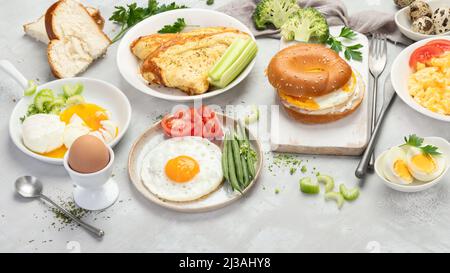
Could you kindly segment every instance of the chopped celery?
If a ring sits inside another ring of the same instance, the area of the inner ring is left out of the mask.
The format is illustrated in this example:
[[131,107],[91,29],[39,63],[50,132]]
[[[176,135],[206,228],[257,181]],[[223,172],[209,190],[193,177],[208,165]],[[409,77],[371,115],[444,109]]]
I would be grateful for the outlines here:
[[318,183],[312,182],[311,178],[309,177],[305,177],[301,179],[299,183],[300,187],[300,189],[303,193],[310,194],[317,194],[320,192],[320,188]]
[[337,206],[340,210],[341,209],[344,203],[344,198],[342,194],[338,192],[329,192],[325,194],[325,200],[327,201],[332,200],[336,201]]
[[251,113],[248,114],[244,119],[244,123],[247,125],[251,124],[257,121],[258,121],[260,112],[258,106],[254,105],[252,105]]
[[233,42],[214,66],[209,73],[209,77],[214,81],[219,81],[224,72],[235,62],[245,49],[248,45],[252,39],[239,39]]
[[24,91],[24,96],[31,96],[36,92],[37,86],[33,80],[29,80],[28,82],[28,86],[27,87]]
[[344,198],[344,199],[348,201],[352,201],[356,200],[359,196],[359,188],[357,187],[350,189],[349,189],[343,184],[342,183],[339,187],[340,192]]
[[220,76],[220,80],[216,80],[212,78],[209,78],[210,83],[216,87],[223,88],[230,84],[247,66],[253,59],[256,55],[257,51],[257,47],[256,42],[250,39],[247,45],[236,60],[229,66],[225,68],[227,69]]
[[332,191],[334,188],[334,180],[331,176],[325,175],[320,175],[316,177],[319,183],[321,183],[325,184],[325,191],[326,193]]
[[85,102],[85,100],[83,96],[79,95],[75,95],[70,97],[66,100],[66,105],[68,106],[72,106],[77,104],[81,104]]
[[62,87],[64,94],[67,98],[77,95],[79,95],[83,92],[84,86],[80,83],[76,83],[78,84],[72,85],[66,84]]

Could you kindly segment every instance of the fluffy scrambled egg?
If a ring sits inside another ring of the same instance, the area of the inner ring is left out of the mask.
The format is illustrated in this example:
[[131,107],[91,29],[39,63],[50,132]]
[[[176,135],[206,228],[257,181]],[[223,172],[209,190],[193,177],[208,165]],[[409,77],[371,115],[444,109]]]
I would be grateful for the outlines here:
[[432,59],[427,63],[418,63],[416,72],[409,77],[408,85],[409,93],[417,103],[430,110],[439,114],[450,115],[450,52],[447,52],[441,56]]

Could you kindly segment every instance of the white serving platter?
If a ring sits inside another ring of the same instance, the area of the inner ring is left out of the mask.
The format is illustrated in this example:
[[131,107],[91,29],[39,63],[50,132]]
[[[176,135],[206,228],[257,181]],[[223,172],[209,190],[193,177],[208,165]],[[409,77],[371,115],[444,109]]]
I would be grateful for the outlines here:
[[[349,155],[360,155],[364,150],[369,139],[369,120],[370,116],[369,109],[369,92],[368,88],[369,76],[368,59],[369,41],[365,35],[357,33],[357,38],[348,44],[354,44],[359,43],[363,45],[362,52],[363,59],[361,62],[355,61],[348,62],[354,70],[361,75],[364,82],[365,92],[365,96],[359,108],[352,114],[338,121],[326,124],[307,125],[295,121],[286,114],[283,109],[279,109],[279,114],[272,113],[271,118],[271,150],[278,152],[300,153],[307,154]],[[331,34],[338,35],[342,27],[340,26],[330,27]],[[280,48],[282,49],[294,43],[286,42],[282,38]],[[274,104],[281,104],[276,98],[276,93],[274,90]]]

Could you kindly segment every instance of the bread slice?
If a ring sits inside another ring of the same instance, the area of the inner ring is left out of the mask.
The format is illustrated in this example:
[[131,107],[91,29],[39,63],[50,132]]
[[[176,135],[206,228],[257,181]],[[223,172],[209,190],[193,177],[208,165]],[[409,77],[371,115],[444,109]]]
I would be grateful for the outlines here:
[[105,35],[96,22],[89,14],[85,7],[76,1],[72,0],[60,0],[52,5],[47,11],[45,17],[45,25],[48,36],[50,40],[47,51],[49,65],[54,76],[58,78],[62,78],[73,77],[86,70],[89,65],[96,59],[102,56],[106,53],[108,47],[111,43],[110,39]]
[[[46,44],[50,43],[49,42],[49,39],[46,31],[45,22],[45,15],[39,17],[36,21],[23,25],[23,27],[25,34],[37,40]],[[87,6],[86,9],[90,15],[96,22],[98,26],[102,29],[103,29],[104,25],[104,19],[101,14],[99,10],[92,7]]]

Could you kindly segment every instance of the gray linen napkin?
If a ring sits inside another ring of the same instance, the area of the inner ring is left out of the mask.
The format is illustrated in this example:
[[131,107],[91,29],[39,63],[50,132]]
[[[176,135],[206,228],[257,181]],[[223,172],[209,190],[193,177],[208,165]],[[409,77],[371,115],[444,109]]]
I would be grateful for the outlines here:
[[[413,42],[402,35],[398,29],[395,23],[393,14],[386,13],[372,10],[359,12],[352,15],[349,15],[343,2],[339,0],[299,0],[300,7],[312,7],[316,8],[325,15],[330,26],[344,25],[348,26],[354,30],[367,35],[377,32],[386,34],[388,39],[394,43],[399,43],[404,45],[408,45]],[[255,28],[251,17],[256,6],[256,3],[261,0],[236,0],[218,9],[218,10],[228,14],[236,18],[248,26],[256,37],[279,38],[279,30],[271,29],[260,31]]]

